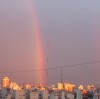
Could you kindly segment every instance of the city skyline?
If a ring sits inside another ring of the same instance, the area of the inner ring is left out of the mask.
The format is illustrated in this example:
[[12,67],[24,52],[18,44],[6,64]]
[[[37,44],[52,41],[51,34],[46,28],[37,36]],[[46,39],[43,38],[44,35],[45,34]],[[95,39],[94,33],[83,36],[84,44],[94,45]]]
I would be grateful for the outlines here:
[[[59,71],[63,70],[63,81],[78,84],[89,84],[87,83],[94,84],[100,84],[99,76],[100,74],[99,69],[100,71],[100,66],[99,68],[100,63],[98,62],[94,64],[87,64],[84,66],[74,67],[72,68],[69,66],[80,64],[98,61],[100,61],[100,44],[99,46],[100,38],[100,8],[99,6],[100,2],[99,0],[95,1],[94,0],[88,1],[87,0],[81,1],[68,1],[52,0],[48,1],[44,0],[43,1],[35,0],[31,0],[27,1],[27,0],[22,1],[18,0],[12,1],[14,0],[10,0],[6,1],[2,0],[0,2],[0,14],[1,12],[0,21],[0,49],[0,79],[1,79],[5,76],[7,76],[19,83],[25,83],[23,82],[29,83],[33,82],[36,83],[40,83],[36,78],[42,79],[39,75],[43,74],[44,72],[45,81],[45,83],[47,79],[46,70],[41,70],[41,74],[40,71],[31,71],[33,70],[51,68],[58,68],[60,69],[50,69],[48,72],[48,80],[49,84],[59,82],[61,79],[61,72]],[[40,38],[39,40],[34,31],[35,31],[37,27],[33,24],[37,21],[38,25],[38,27],[40,30]],[[59,68],[59,67],[68,66],[71,68]],[[33,17],[35,12],[36,14],[37,19]],[[40,64],[44,64],[41,67]],[[34,66],[36,65],[40,66],[38,67]],[[22,72],[16,72],[18,71],[24,71]],[[25,71],[30,71],[28,72],[23,72]],[[47,60],[47,56],[48,58],[48,63]],[[9,72],[13,72],[14,73],[9,73]],[[40,54],[37,53],[39,52]]]

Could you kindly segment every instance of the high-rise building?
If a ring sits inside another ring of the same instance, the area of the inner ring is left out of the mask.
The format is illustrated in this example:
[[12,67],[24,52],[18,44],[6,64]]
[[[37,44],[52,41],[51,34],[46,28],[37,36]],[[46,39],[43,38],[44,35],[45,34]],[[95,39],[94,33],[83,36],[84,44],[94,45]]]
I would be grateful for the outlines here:
[[57,88],[60,90],[64,89],[63,88],[63,84],[61,83],[57,83]]
[[4,77],[2,80],[2,87],[6,88],[7,87],[10,85],[10,79],[8,77]]

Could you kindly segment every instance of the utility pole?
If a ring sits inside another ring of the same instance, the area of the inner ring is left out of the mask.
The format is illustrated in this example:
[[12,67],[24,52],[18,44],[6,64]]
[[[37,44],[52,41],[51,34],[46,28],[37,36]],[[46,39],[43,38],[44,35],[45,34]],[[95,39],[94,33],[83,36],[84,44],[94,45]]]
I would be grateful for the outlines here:
[[60,73],[61,76],[61,80],[60,78],[62,84],[63,82],[63,70],[60,70],[61,74]]
[[46,63],[47,67],[47,72],[46,70],[47,74],[46,72],[47,76],[46,75],[47,78],[47,87],[49,84],[49,73],[48,69],[49,57],[49,53],[48,55],[49,51],[49,41],[47,36],[47,43],[46,50],[47,48],[46,57],[46,61],[47,65]]
[[47,87],[48,85],[48,81],[49,83],[48,79],[49,81],[48,75],[49,77],[48,72],[48,55],[47,57],[47,74],[46,72],[47,76]]

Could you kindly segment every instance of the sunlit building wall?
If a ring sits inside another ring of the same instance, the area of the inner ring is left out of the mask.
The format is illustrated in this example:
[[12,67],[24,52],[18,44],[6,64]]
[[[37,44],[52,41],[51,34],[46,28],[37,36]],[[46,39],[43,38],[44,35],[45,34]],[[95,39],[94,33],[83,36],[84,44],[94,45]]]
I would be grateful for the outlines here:
[[12,89],[17,90],[21,90],[21,87],[15,82],[11,82],[9,87]]
[[72,84],[64,83],[64,88],[66,91],[73,92],[75,85]]
[[87,91],[90,91],[91,87],[92,86],[88,85],[86,87]]
[[57,83],[57,88],[60,90],[64,89],[63,88],[63,84],[61,83]]
[[8,77],[4,77],[2,80],[2,87],[8,87],[10,84],[10,79]]
[[83,90],[84,88],[83,84],[82,86],[81,84],[78,88],[79,90]]

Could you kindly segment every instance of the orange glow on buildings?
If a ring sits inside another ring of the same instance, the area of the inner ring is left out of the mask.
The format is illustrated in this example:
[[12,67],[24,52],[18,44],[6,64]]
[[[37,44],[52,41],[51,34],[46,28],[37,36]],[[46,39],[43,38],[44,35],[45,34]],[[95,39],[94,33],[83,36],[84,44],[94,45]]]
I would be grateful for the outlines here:
[[88,92],[85,90],[86,89],[82,90],[82,94],[84,95]]
[[2,80],[2,87],[6,88],[7,87],[10,85],[10,79],[8,77],[4,77]]
[[82,86],[81,84],[78,88],[79,90],[83,90],[84,88],[83,84]]
[[9,87],[12,89],[17,90],[21,90],[21,87],[15,82],[11,82]]
[[66,91],[73,92],[75,85],[72,84],[64,83],[64,88]]
[[87,90],[88,92],[91,88],[91,86],[89,85],[87,85]]
[[25,86],[28,91],[31,87],[29,84],[26,84]]
[[63,84],[61,83],[57,83],[57,86],[58,90],[62,90],[63,88]]

